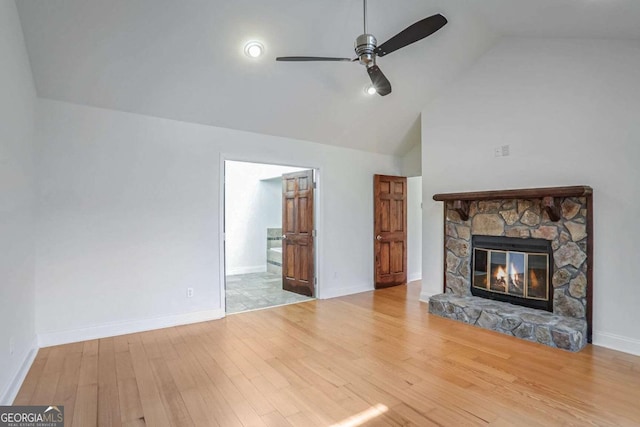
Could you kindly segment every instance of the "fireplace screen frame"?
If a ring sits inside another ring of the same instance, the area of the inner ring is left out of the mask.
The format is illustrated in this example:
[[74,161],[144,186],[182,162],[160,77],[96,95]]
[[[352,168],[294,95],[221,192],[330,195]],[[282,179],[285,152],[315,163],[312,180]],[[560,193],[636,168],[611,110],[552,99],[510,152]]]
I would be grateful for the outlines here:
[[[472,247],[470,260],[471,268],[470,286],[472,295],[519,305],[553,312],[553,286],[552,281],[554,264],[552,242],[544,239],[528,238],[518,238],[497,236],[472,235]],[[545,255],[547,260],[547,275],[546,279],[547,289],[547,298],[528,298],[524,297],[527,293],[526,282],[523,284],[523,297],[517,296],[511,293],[490,290],[491,263],[490,255],[492,253],[505,253],[505,263],[507,270],[505,287],[508,287],[509,277],[508,272],[509,266],[507,260],[509,252],[516,254],[524,254],[524,260],[525,268],[522,275],[526,276],[528,272],[527,260],[529,255]],[[486,289],[474,286],[476,277],[476,249],[487,251],[487,284]]]

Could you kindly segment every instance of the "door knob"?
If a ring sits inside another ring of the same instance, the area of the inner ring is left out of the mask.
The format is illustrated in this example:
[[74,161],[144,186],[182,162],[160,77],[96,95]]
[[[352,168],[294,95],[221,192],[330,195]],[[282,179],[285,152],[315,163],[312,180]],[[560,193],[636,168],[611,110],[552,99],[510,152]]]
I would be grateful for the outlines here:
[[286,239],[286,235],[282,235],[282,238],[283,240]]
[[382,240],[382,236],[381,235],[377,235],[376,238],[379,242],[380,241]]

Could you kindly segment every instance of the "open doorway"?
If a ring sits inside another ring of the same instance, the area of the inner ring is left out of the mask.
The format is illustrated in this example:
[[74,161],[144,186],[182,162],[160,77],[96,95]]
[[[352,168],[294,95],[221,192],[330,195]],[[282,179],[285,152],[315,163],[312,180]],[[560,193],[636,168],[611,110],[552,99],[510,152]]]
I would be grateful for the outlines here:
[[[310,229],[306,241],[304,229],[309,220],[313,223],[313,171],[306,168],[225,160],[224,184],[225,272],[225,305],[227,314],[235,313],[310,300],[316,294],[313,290],[315,275],[313,269],[314,260],[304,256],[307,252],[313,258],[314,232]],[[305,291],[304,284],[308,284],[312,292]]]

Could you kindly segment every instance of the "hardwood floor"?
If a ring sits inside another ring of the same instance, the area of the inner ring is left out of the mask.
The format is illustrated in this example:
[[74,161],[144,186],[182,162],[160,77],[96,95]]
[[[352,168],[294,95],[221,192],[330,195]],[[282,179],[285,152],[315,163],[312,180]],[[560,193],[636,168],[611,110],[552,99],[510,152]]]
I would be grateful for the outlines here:
[[576,355],[427,314],[427,304],[418,302],[419,284],[413,284],[329,300],[320,300],[229,316],[222,320],[41,349],[14,404],[64,404],[67,426],[246,426],[469,425],[640,425],[640,358],[591,345]]

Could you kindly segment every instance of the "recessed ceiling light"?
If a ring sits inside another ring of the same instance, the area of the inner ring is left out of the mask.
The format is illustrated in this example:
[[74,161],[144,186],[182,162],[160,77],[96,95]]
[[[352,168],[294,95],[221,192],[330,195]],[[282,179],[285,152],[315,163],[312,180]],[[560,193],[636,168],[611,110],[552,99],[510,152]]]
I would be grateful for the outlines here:
[[371,84],[366,86],[365,86],[364,90],[367,95],[373,95],[377,93],[377,91],[375,87]]
[[257,58],[261,56],[264,52],[264,45],[257,41],[250,41],[245,44],[244,48],[244,52],[248,57],[253,58]]

